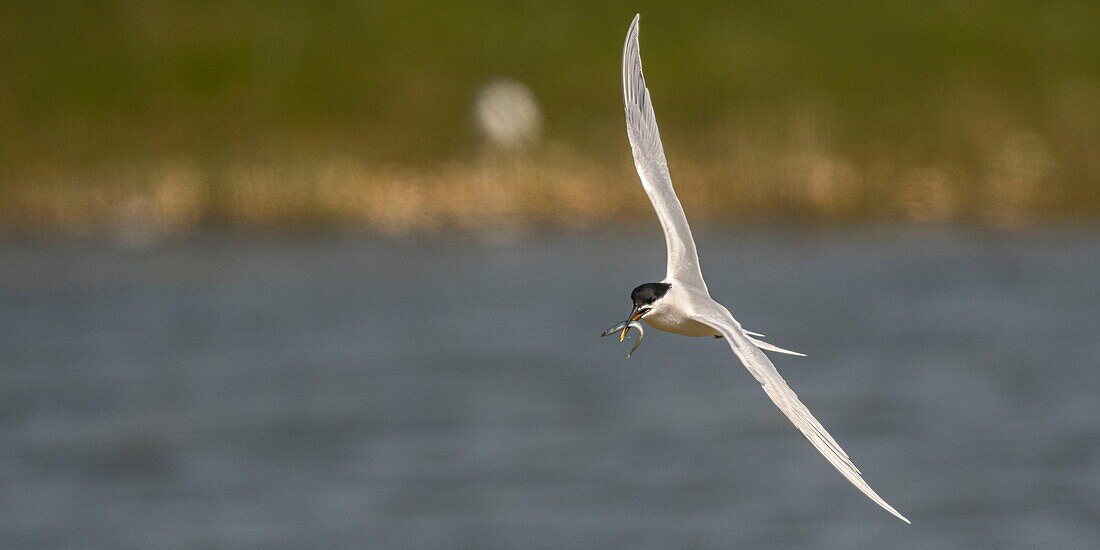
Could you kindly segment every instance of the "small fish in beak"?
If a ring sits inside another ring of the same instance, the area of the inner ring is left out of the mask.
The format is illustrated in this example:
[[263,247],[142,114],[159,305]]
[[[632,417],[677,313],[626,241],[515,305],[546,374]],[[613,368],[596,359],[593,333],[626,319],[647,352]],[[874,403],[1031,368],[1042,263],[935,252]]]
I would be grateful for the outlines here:
[[[644,336],[643,324],[635,320],[627,320],[619,323],[611,327],[602,333],[600,337],[605,337],[621,330],[620,341],[623,341],[631,328],[638,330],[638,336],[627,356],[629,358],[637,350],[641,343]],[[631,317],[636,317],[633,313]]]

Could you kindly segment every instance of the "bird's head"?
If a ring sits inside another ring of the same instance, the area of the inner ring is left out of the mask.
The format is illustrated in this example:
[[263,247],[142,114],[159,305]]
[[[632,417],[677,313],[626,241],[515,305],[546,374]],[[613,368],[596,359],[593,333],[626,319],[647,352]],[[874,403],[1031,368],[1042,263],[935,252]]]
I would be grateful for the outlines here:
[[620,341],[624,340],[631,323],[641,320],[646,314],[650,313],[657,304],[666,294],[671,287],[669,283],[645,283],[632,290],[631,297],[633,305],[632,310],[626,320],[605,332],[605,336],[621,326]]
[[627,321],[635,321],[639,320],[653,309],[658,301],[665,296],[671,286],[669,283],[645,283],[632,290],[631,297],[633,308]]

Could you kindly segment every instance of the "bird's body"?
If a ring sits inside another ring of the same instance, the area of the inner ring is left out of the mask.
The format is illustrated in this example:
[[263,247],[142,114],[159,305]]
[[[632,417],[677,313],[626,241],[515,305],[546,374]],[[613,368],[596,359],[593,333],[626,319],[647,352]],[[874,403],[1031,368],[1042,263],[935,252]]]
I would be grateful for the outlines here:
[[704,295],[689,290],[686,286],[671,279],[666,279],[663,283],[671,285],[664,297],[654,303],[652,309],[639,320],[658,330],[691,337],[720,336],[719,332],[712,327],[696,320],[694,303],[706,304],[713,301],[708,294]]
[[633,308],[628,319],[603,334],[622,329],[621,340],[639,320],[658,330],[691,337],[715,336],[723,338],[778,408],[830,463],[866,496],[903,521],[910,522],[874,492],[847,455],[792,391],[762,350],[799,355],[763,341],[763,335],[744,330],[728,309],[713,299],[703,279],[696,247],[685,214],[673,188],[650,97],[642,72],[638,40],[638,15],[629,28],[624,46],[622,80],[627,129],[635,164],[644,188],[654,207],[665,235],[667,254],[667,274],[662,282],[639,285],[631,294]]

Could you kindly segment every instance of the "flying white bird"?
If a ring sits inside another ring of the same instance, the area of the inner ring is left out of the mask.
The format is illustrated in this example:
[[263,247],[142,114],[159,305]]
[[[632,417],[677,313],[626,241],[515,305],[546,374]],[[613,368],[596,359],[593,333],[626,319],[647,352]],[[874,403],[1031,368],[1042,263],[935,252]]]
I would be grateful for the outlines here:
[[644,81],[638,43],[639,16],[635,16],[626,37],[622,61],[622,80],[627,130],[636,168],[644,188],[654,207],[664,232],[667,250],[667,273],[664,281],[640,285],[631,292],[633,308],[627,320],[609,329],[604,335],[620,331],[620,342],[632,328],[639,330],[639,345],[641,336],[641,321],[659,330],[687,336],[724,338],[740,360],[780,410],[833,466],[871,500],[906,523],[911,523],[877,494],[865,481],[849,457],[794,393],[761,349],[800,355],[762,342],[762,335],[744,330],[727,309],[711,297],[702,276],[697,252],[685,214],[673,188],[649,93]]

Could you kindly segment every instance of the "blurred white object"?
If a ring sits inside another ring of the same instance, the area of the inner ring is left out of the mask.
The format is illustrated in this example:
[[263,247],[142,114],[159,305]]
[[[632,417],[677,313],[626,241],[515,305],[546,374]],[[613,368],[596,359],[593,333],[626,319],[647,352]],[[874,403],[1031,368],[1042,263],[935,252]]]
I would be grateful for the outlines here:
[[542,127],[542,115],[534,94],[524,85],[513,80],[500,78],[489,81],[480,89],[474,101],[473,114],[477,127],[487,142],[496,148],[507,150],[516,150],[536,143],[539,139]]

